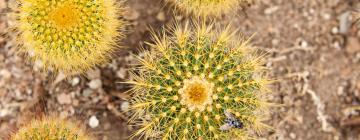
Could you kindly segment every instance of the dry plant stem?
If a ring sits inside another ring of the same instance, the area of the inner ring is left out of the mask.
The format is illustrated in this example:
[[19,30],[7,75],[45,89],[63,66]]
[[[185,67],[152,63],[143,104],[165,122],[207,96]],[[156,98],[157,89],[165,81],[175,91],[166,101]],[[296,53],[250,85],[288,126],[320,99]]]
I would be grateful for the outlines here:
[[320,97],[312,90],[310,88],[308,81],[308,76],[311,74],[307,71],[303,72],[302,72],[287,74],[286,78],[287,77],[290,78],[297,77],[299,81],[300,79],[304,81],[304,84],[302,88],[302,94],[309,94],[314,103],[315,107],[316,105],[317,118],[320,123],[321,123],[322,129],[325,132],[331,132],[335,131],[334,127],[327,121],[328,116],[326,115],[325,110],[325,106]]
[[[341,122],[341,126],[345,127],[358,126],[360,125],[360,117],[358,116],[354,116],[356,117],[353,117],[346,119]],[[347,110],[347,112],[356,111],[360,110],[360,106],[351,106],[353,107],[349,107],[344,110]]]
[[347,119],[341,122],[341,126],[345,127],[358,126],[360,125],[360,117],[358,116],[356,117],[352,117],[354,118]]

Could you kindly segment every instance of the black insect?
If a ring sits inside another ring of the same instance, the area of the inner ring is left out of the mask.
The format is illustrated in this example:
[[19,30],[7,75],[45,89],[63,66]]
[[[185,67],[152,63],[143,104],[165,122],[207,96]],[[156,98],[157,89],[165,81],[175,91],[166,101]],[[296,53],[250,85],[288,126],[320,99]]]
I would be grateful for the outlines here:
[[224,123],[221,127],[220,125],[220,130],[225,131],[227,131],[231,129],[231,128],[235,128],[240,129],[244,127],[244,125],[240,120],[235,118],[233,114],[231,112],[225,111],[224,113],[226,117],[224,121],[225,121],[225,125]]

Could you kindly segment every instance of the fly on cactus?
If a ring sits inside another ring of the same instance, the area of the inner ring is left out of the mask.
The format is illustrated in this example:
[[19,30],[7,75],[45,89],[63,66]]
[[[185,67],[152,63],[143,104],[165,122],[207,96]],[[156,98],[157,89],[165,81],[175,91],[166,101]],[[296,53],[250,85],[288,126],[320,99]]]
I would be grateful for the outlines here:
[[119,18],[123,13],[122,3],[114,0],[95,0],[97,1],[82,0],[19,0],[15,15],[17,18],[15,29],[18,33],[17,42],[22,53],[29,55],[30,59],[39,61],[43,64],[45,69],[52,69],[56,72],[61,71],[67,73],[82,72],[91,68],[95,65],[100,64],[107,60],[116,47],[116,43],[122,35],[121,31],[125,27],[124,21]]
[[213,16],[218,17],[216,16],[221,16],[221,15],[236,11],[239,7],[242,7],[242,5],[250,3],[253,0],[165,0],[173,4],[182,11],[188,14],[192,14],[200,17]]
[[87,134],[75,124],[74,124],[69,121],[53,117],[46,117],[42,119],[37,119],[33,120],[28,124],[23,127],[20,128],[17,133],[14,134],[11,138],[11,140],[91,140],[91,137]]
[[157,138],[173,140],[182,139],[186,140],[195,139],[246,139],[252,131],[258,132],[263,128],[269,128],[269,126],[261,122],[267,115],[268,106],[272,104],[266,101],[266,92],[268,92],[266,86],[270,81],[265,78],[264,73],[267,70],[262,66],[263,56],[249,47],[249,40],[235,39],[236,31],[231,31],[230,27],[219,30],[215,30],[213,24],[209,25],[201,24],[185,24],[185,26],[176,25],[169,32],[165,32],[161,35],[154,35],[154,43],[149,44],[152,50],[145,52],[144,57],[139,57],[139,66],[135,68],[132,75],[134,78],[126,83],[133,85],[131,90],[133,98],[130,102],[133,115],[130,122],[140,128],[133,136],[153,139]]

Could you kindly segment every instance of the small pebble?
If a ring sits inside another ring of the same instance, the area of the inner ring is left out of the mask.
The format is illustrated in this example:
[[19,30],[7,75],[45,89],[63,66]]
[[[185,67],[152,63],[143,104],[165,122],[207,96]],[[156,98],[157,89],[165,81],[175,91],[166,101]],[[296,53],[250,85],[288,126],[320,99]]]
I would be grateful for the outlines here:
[[162,11],[158,13],[156,17],[157,19],[157,20],[161,21],[165,21],[166,20],[165,13]]
[[99,79],[94,79],[96,80],[91,80],[88,85],[90,85],[88,86],[92,89],[98,89],[102,87],[102,81]]
[[80,78],[76,77],[74,79],[73,77],[71,84],[73,86],[77,86],[75,85],[79,84],[80,80]]
[[129,107],[129,102],[124,101],[121,105],[121,110],[123,111],[127,111]]
[[292,139],[296,139],[296,134],[294,133],[290,133],[290,138]]
[[6,116],[12,113],[8,110],[6,109],[1,109],[0,112],[0,116],[1,118]]
[[337,27],[333,27],[331,31],[333,35],[334,34],[338,34],[339,33],[339,29]]
[[93,92],[93,90],[89,88],[87,88],[83,90],[82,95],[85,97],[89,97]]
[[76,100],[76,99],[72,101],[72,105],[76,107],[77,106],[79,105],[79,100]]
[[271,42],[273,46],[275,46],[279,45],[280,41],[277,39],[273,39]]
[[340,96],[344,94],[344,87],[343,86],[339,86],[337,90],[337,95],[339,95]]
[[323,18],[326,20],[330,20],[331,18],[331,14],[327,13],[325,13],[324,15],[323,13]]
[[303,39],[300,43],[300,46],[304,48],[308,47],[308,43],[304,40]]
[[96,116],[91,116],[89,120],[89,125],[91,128],[95,128],[99,126],[99,121]]
[[57,97],[57,101],[60,103],[58,104],[71,104],[72,103],[71,98],[72,97],[68,94],[62,93],[63,94],[59,94]]
[[273,7],[266,8],[264,12],[266,15],[270,15],[278,10],[280,8],[277,6],[271,6]]
[[339,50],[342,48],[341,44],[337,41],[336,40],[333,44],[333,47]]
[[351,13],[352,12],[347,11],[343,13],[342,13],[339,18],[340,25],[339,26],[339,33],[344,34],[346,34],[348,31],[351,25],[351,23],[349,17]]
[[7,70],[6,69],[2,69],[0,72],[0,76],[4,79],[9,79],[11,77],[11,73]]

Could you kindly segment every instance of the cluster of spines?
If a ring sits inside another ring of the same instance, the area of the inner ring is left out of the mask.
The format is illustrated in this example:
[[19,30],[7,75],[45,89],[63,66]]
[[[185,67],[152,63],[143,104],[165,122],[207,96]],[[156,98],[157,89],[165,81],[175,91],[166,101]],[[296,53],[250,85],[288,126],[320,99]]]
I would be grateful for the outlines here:
[[[146,53],[144,58],[139,58],[140,66],[136,69],[140,74],[133,74],[135,80],[127,82],[134,85],[133,92],[135,93],[132,102],[132,108],[134,112],[134,116],[132,120],[135,125],[140,125],[141,129],[134,135],[143,135],[148,138],[156,135],[165,139],[193,139],[197,138],[208,139],[215,139],[229,137],[228,133],[220,131],[219,127],[223,124],[226,117],[224,114],[225,110],[233,113],[237,118],[245,123],[246,128],[236,131],[240,134],[246,134],[242,132],[249,128],[256,128],[262,126],[266,127],[268,125],[263,124],[256,112],[262,109],[265,110],[270,104],[263,100],[261,89],[262,90],[266,89],[265,85],[270,81],[261,78],[260,72],[262,67],[260,62],[262,57],[253,57],[251,51],[247,48],[248,42],[244,41],[237,42],[232,39],[237,32],[230,32],[229,28],[219,32],[213,31],[213,25],[195,25],[194,30],[186,24],[185,28],[177,27],[173,28],[170,35],[163,33],[162,37],[154,36],[154,44],[149,44],[154,50]],[[215,85],[214,90],[215,94],[212,95],[212,105],[206,107],[206,111],[191,111],[185,106],[180,104],[180,96],[177,91],[183,86],[183,80],[190,79],[195,76],[197,76],[207,80]]]
[[11,140],[91,140],[91,137],[87,134],[75,124],[69,121],[53,117],[48,117],[40,119],[35,119],[31,121],[27,124],[19,129],[17,133],[14,134],[11,138]]
[[249,3],[253,0],[165,0],[168,1],[174,4],[177,8],[184,12],[188,14],[192,14],[199,17],[207,17],[209,16],[218,17],[225,14],[228,14],[235,11],[245,3]]

